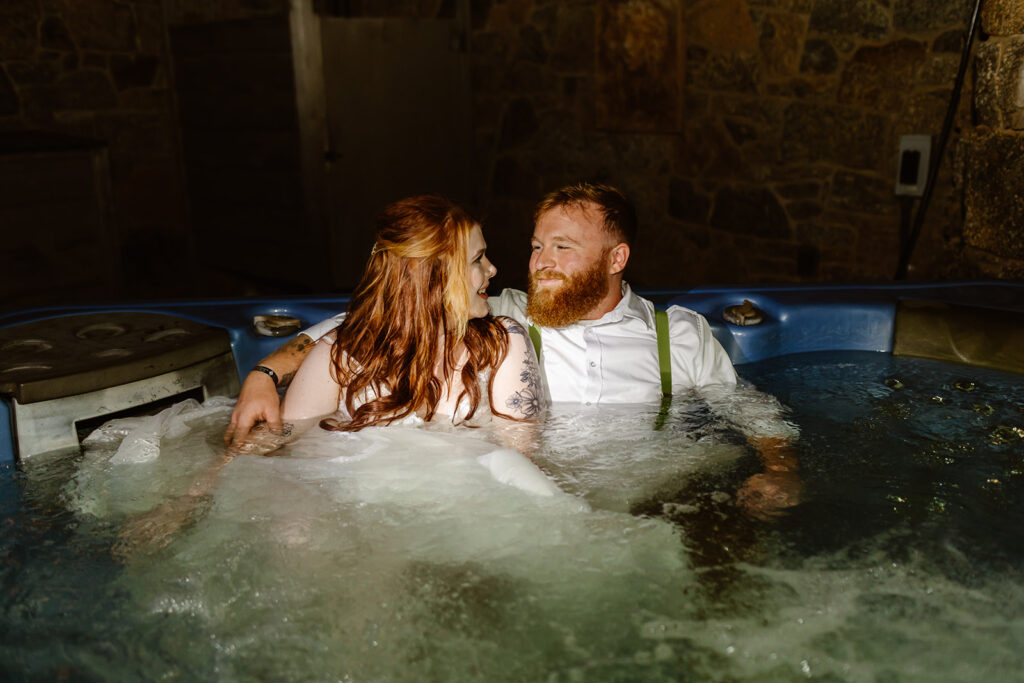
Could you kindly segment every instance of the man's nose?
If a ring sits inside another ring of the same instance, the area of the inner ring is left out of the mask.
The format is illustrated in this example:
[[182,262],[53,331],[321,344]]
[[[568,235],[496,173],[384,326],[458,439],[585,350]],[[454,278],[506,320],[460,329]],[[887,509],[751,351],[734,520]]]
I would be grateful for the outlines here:
[[555,266],[554,262],[552,258],[552,250],[543,248],[538,248],[532,253],[531,263],[534,271],[542,270]]

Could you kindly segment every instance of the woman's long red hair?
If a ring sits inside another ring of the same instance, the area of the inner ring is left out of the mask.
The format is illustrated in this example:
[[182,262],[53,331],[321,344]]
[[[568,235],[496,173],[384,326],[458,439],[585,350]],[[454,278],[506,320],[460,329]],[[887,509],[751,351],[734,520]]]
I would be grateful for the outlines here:
[[439,375],[451,386],[461,341],[469,353],[461,372],[463,390],[455,404],[468,397],[469,409],[466,420],[475,414],[481,400],[480,373],[497,368],[508,353],[508,335],[503,325],[490,317],[470,319],[467,271],[469,234],[477,223],[457,205],[442,197],[429,195],[400,200],[386,207],[377,220],[377,239],[359,286],[350,301],[346,318],[339,328],[333,352],[332,373],[345,390],[345,404],[351,420],[345,424],[328,418],[320,424],[326,429],[354,432],[368,426],[386,424],[415,413],[430,421],[445,390]]

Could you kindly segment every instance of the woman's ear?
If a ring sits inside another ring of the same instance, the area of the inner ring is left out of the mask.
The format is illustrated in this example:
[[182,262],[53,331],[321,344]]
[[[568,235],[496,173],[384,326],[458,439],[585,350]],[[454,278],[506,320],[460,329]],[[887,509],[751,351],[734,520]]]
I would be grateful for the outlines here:
[[614,275],[622,272],[626,266],[630,253],[630,248],[628,244],[624,243],[619,243],[610,250],[609,257],[609,274]]

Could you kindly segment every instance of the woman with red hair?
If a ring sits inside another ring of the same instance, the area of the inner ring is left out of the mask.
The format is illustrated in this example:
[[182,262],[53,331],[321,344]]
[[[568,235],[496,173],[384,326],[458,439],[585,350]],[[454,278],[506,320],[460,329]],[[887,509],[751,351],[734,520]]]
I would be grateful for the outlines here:
[[486,288],[497,269],[486,258],[486,245],[479,224],[457,205],[442,197],[430,195],[404,199],[387,206],[377,220],[377,235],[370,259],[342,324],[313,348],[288,389],[283,406],[283,420],[296,423],[340,412],[340,417],[321,420],[322,428],[354,432],[369,426],[389,424],[415,416],[425,421],[444,420],[460,425],[484,413],[524,421],[540,412],[542,397],[537,361],[524,329],[512,319],[489,316]]

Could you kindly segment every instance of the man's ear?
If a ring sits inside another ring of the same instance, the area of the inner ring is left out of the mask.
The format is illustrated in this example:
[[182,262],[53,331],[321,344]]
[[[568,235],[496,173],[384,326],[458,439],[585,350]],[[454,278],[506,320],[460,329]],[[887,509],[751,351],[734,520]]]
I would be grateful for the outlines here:
[[612,248],[609,254],[609,274],[614,275],[622,272],[626,266],[630,253],[630,248],[628,244],[624,243],[619,243]]

